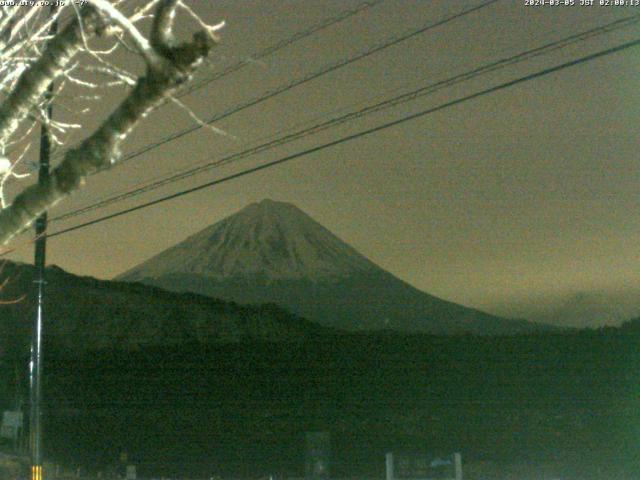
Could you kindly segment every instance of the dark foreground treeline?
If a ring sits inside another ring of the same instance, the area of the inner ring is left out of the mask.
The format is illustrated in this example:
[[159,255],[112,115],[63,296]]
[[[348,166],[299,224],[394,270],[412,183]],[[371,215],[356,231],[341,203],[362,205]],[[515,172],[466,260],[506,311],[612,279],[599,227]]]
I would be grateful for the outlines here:
[[376,335],[325,336],[292,343],[245,342],[215,346],[193,343],[131,351],[105,350],[79,355],[48,348],[46,359],[46,453],[52,460],[101,470],[116,462],[124,450],[142,474],[220,475],[257,477],[269,474],[301,475],[303,471],[304,431],[323,430],[331,432],[334,476],[383,475],[385,451],[462,452],[466,461],[518,462],[532,465],[555,462],[576,478],[602,478],[602,472],[615,472],[618,478],[640,478],[640,337],[631,330],[604,331],[493,338],[468,336],[443,338],[426,336]]

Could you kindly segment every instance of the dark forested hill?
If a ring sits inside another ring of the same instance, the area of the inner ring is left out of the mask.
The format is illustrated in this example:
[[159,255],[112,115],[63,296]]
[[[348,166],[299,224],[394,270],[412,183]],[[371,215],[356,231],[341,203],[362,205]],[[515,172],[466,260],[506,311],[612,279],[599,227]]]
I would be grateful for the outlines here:
[[554,462],[562,467],[563,478],[599,479],[610,478],[637,478],[640,419],[638,338],[613,331],[507,337],[439,337],[386,334],[329,336],[295,343],[245,342],[223,345],[186,344],[167,348],[151,347],[132,352],[108,350],[76,357],[55,353],[48,366],[48,427],[51,448],[60,458],[81,454],[93,464],[110,463],[123,448],[148,473],[190,472],[191,476],[215,474],[256,478],[268,474],[301,475],[304,456],[304,431],[323,430],[331,433],[334,476],[372,475],[382,477],[385,451],[462,452],[466,461],[521,462],[533,466]]
[[[48,459],[105,470],[126,450],[142,475],[239,476],[254,478],[271,474],[302,475],[305,431],[323,430],[331,433],[334,476],[382,476],[385,451],[462,452],[466,462],[517,462],[533,466],[550,463],[561,466],[563,479],[640,478],[638,440],[640,436],[640,358],[637,320],[618,328],[590,331],[489,337],[465,335],[443,337],[387,331],[348,334],[320,327],[273,306],[243,306],[196,295],[171,293],[153,287],[76,277],[54,267],[48,270],[47,323],[45,333],[45,441]],[[13,407],[16,365],[23,372],[21,389],[26,391],[27,341],[33,310],[32,297],[11,305],[0,305],[0,400],[4,408]],[[32,267],[6,263],[3,275],[11,280],[1,293],[6,301],[32,294]]]
[[[72,275],[56,267],[49,267],[46,276],[46,308],[45,343],[77,351],[114,347],[125,348],[137,348],[142,346],[179,344],[190,341],[205,342],[234,342],[250,338],[276,341],[293,340],[324,333],[328,330],[287,312],[276,305],[244,306],[199,295],[175,293],[144,285],[99,280]],[[9,281],[0,294],[3,301],[21,300],[14,303],[0,304],[0,338],[20,337],[23,344],[28,334],[34,314],[35,302],[34,271],[32,266],[5,262],[1,277]]]

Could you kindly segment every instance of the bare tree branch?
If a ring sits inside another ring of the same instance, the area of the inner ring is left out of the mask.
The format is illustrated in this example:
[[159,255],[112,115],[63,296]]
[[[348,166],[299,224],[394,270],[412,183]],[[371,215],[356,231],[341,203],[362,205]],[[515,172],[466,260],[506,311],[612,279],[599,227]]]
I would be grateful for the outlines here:
[[[158,106],[182,84],[190,79],[195,70],[207,56],[214,43],[210,31],[197,31],[190,42],[177,43],[173,36],[172,28],[177,2],[173,0],[163,0],[158,7],[151,34],[151,44],[160,60],[147,65],[146,75],[138,79],[135,86],[127,97],[97,130],[77,147],[67,152],[61,163],[53,170],[48,183],[44,185],[37,184],[27,188],[15,198],[12,204],[0,212],[0,244],[5,244],[18,233],[28,226],[42,213],[81,186],[86,176],[99,170],[103,170],[117,163],[122,143],[132,130],[150,111]],[[68,64],[69,48],[62,45],[48,56],[54,59],[57,53],[64,56]],[[66,41],[82,43],[79,32],[74,31],[76,35]],[[63,35],[71,36],[66,30]]]
[[8,139],[18,128],[21,121],[25,119],[34,107],[44,95],[50,83],[63,73],[75,54],[79,52],[83,45],[82,31],[84,28],[84,35],[95,35],[104,27],[100,16],[96,10],[90,7],[83,7],[83,14],[84,26],[77,20],[73,21],[59,34],[54,37],[48,42],[42,55],[39,60],[24,72],[9,96],[0,107],[0,144],[5,143]]
[[107,0],[89,0],[95,7],[107,14],[107,16],[117,23],[119,27],[129,35],[133,41],[138,51],[150,65],[161,61],[158,56],[145,37],[140,33],[131,20],[124,15]]

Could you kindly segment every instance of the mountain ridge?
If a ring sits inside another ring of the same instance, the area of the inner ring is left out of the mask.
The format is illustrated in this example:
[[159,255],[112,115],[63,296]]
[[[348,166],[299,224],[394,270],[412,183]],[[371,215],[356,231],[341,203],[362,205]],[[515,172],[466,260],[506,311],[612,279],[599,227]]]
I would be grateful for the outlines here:
[[[108,348],[139,348],[145,346],[163,346],[193,342],[203,344],[236,343],[248,340],[281,342],[305,339],[335,332],[294,315],[274,304],[249,306],[221,300],[194,293],[178,293],[139,283],[130,283],[76,276],[56,266],[49,266],[46,270],[47,289],[45,297],[45,343],[72,351]],[[0,305],[0,337],[25,345],[30,334],[31,320],[35,315],[34,266],[4,261],[2,273],[8,281],[2,291],[2,300],[9,303]]]
[[252,204],[202,230],[117,277],[124,281],[136,281],[176,291],[192,291],[210,296],[247,304],[273,302],[296,314],[328,327],[354,331],[362,330],[393,329],[404,332],[443,334],[457,333],[496,334],[526,333],[548,327],[523,320],[506,319],[442,299],[419,290],[378,266],[294,205],[267,199]]

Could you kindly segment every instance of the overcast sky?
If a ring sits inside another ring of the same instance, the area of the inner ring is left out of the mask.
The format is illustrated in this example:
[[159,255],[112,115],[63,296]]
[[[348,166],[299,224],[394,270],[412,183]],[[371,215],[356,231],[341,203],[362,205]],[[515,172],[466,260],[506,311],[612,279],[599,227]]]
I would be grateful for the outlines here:
[[[77,274],[109,279],[248,204],[266,198],[292,202],[378,264],[422,290],[456,302],[503,314],[520,313],[514,305],[526,299],[590,290],[622,292],[639,284],[638,144],[640,100],[640,46],[503,90],[247,177],[51,239],[48,244],[48,262]],[[176,171],[240,151],[302,125],[468,71],[489,62],[640,12],[640,7],[526,6],[524,0],[504,0],[340,69],[218,123],[228,137],[202,129],[90,179],[85,191],[52,210],[52,217]],[[483,2],[385,0],[352,17],[200,89],[184,100],[204,119],[388,39]],[[208,172],[94,212],[49,225],[55,231],[370,127],[452,100],[517,77],[640,37],[638,25],[613,32],[444,90],[398,107]],[[207,20],[228,22],[204,78],[360,2],[348,0],[190,1]],[[193,123],[190,118],[174,106],[156,111],[126,144],[130,151]],[[31,262],[33,253],[25,238],[19,239],[13,258]],[[87,123],[86,132],[115,104],[107,98]]]

